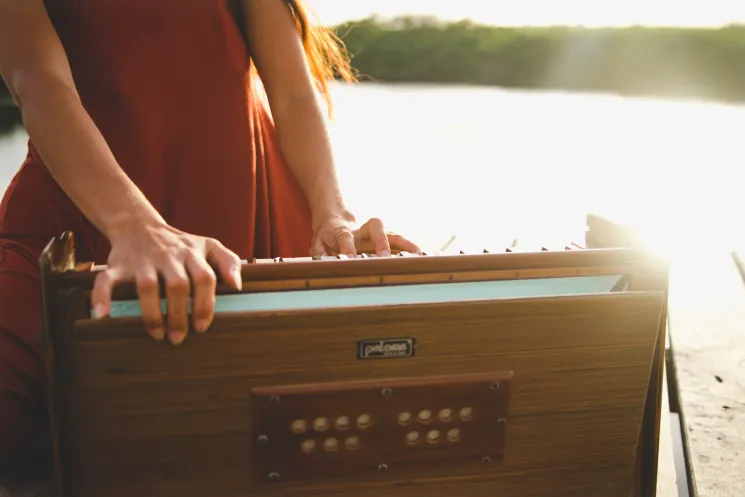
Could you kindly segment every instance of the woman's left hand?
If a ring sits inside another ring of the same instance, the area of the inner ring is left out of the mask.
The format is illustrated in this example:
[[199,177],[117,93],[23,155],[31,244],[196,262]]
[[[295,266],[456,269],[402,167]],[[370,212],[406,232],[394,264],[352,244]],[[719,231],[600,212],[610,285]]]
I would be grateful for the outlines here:
[[376,218],[372,218],[358,228],[340,218],[331,218],[316,227],[311,247],[311,255],[317,256],[342,254],[351,258],[357,257],[359,253],[373,252],[382,257],[389,257],[392,251],[400,251],[421,254],[421,249],[414,243],[400,235],[387,233],[381,220]]

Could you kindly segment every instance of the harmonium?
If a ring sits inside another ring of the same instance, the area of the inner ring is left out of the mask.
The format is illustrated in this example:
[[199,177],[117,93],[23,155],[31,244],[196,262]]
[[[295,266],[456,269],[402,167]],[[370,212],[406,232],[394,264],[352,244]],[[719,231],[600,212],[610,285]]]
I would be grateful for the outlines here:
[[663,261],[625,240],[613,226],[591,217],[590,229],[583,243],[532,251],[504,250],[472,254],[400,255],[389,258],[249,261],[242,265],[243,288],[239,293],[219,283],[214,322],[208,334],[192,334],[179,346],[152,340],[143,327],[134,284],[115,287],[111,316],[92,320],[90,293],[99,266],[75,260],[71,233],[51,241],[41,259],[55,472],[54,495],[69,497],[241,497],[370,496],[411,497],[552,497],[655,496],[665,335],[668,269]]

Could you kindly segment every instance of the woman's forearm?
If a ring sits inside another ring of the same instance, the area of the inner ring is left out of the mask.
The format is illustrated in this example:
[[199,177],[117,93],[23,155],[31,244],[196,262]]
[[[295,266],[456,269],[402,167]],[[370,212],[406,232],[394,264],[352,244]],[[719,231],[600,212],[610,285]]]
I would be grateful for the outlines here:
[[25,83],[22,92],[18,95],[25,127],[32,141],[42,157],[51,175],[82,213],[109,239],[119,229],[125,229],[133,222],[163,222],[162,218],[121,168],[103,137],[84,108],[75,90],[54,78],[36,77],[34,81]]
[[354,218],[345,205],[340,189],[326,120],[319,99],[312,96],[302,96],[288,102],[276,109],[272,109],[282,154],[307,197],[312,213],[314,226],[332,217],[337,217],[343,220],[353,222]]
[[297,17],[287,1],[242,0],[240,4],[242,15],[235,18],[246,34],[247,48],[265,90],[277,133],[281,152],[306,196],[311,208],[314,228],[332,218],[354,221],[353,216],[347,210],[340,191],[325,117],[303,40],[298,31]]

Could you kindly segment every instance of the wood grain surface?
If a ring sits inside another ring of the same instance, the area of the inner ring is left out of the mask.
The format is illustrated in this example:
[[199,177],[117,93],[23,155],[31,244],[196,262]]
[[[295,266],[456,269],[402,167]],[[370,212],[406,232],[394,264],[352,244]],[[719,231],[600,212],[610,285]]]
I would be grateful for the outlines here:
[[[653,293],[625,293],[604,295],[438,305],[407,306],[380,311],[373,309],[319,311],[220,316],[210,332],[174,347],[148,340],[137,320],[80,321],[76,348],[77,372],[70,380],[78,405],[70,435],[75,454],[67,456],[72,495],[79,497],[134,495],[270,495],[274,496],[378,494],[446,496],[466,484],[470,495],[536,496],[626,496],[635,455],[660,317],[661,295]],[[502,465],[458,467],[448,471],[385,474],[341,484],[255,486],[251,476],[252,428],[249,389],[253,387],[358,380],[489,372],[514,371],[505,461]],[[417,357],[408,360],[356,361],[356,339],[413,335],[418,339]]]

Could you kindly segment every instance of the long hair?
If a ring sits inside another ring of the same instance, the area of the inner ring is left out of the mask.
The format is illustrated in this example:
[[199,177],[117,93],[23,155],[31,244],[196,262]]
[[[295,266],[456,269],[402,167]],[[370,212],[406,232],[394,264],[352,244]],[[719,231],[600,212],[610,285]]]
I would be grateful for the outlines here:
[[310,68],[316,84],[317,89],[325,100],[331,115],[332,109],[332,104],[329,92],[329,80],[339,79],[349,82],[356,82],[356,77],[350,63],[350,57],[343,42],[332,29],[320,26],[311,26],[310,21],[311,11],[304,0],[286,0],[292,13],[302,40]]

